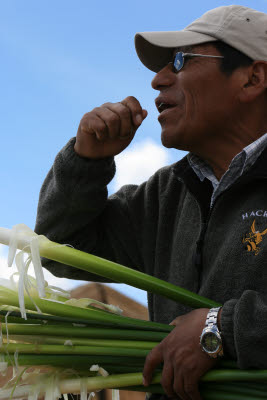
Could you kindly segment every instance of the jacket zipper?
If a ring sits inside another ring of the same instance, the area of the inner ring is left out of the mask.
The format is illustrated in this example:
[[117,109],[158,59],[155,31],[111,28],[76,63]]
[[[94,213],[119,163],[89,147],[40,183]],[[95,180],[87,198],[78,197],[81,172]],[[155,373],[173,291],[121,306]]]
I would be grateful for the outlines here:
[[202,248],[204,240],[205,233],[207,228],[207,223],[206,221],[201,223],[201,229],[199,237],[196,243],[196,250],[193,256],[193,263],[197,268],[199,271],[202,265]]

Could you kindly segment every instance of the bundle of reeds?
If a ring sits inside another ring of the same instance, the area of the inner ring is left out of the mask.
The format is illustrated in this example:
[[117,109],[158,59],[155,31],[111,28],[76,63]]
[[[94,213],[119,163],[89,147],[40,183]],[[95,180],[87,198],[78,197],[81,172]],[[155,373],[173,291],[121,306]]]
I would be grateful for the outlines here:
[[[161,376],[161,367],[156,371],[151,385],[147,387],[142,386],[142,370],[146,356],[150,350],[169,334],[173,327],[168,325],[124,317],[116,307],[101,304],[104,309],[97,308],[99,304],[92,305],[91,299],[69,300],[68,294],[60,289],[48,286],[44,280],[39,255],[98,275],[167,297],[195,308],[218,306],[215,302],[145,274],[53,242],[43,237],[39,237],[27,227],[20,225],[11,230],[0,228],[0,243],[10,245],[9,264],[12,264],[17,248],[24,251],[16,255],[16,263],[20,272],[18,282],[0,280],[0,317],[1,325],[0,372],[9,366],[14,366],[14,377],[0,392],[0,399],[19,398],[37,399],[44,396],[46,400],[54,400],[67,393],[80,393],[82,400],[87,399],[87,393],[106,388],[123,388],[154,393],[164,393],[160,384]],[[217,400],[221,399],[242,400],[259,399],[267,396],[267,371],[263,370],[246,371],[237,369],[235,363],[230,361],[221,361],[217,368],[202,377],[200,388],[203,398]],[[32,260],[35,268],[36,280],[28,277],[27,270]],[[25,259],[24,252],[31,254],[29,258]]]

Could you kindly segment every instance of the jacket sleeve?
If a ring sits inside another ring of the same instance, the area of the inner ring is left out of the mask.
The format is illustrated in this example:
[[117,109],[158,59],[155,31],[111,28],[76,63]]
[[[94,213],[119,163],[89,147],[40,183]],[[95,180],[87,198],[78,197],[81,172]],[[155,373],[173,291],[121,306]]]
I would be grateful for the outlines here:
[[252,290],[245,290],[242,294],[240,298],[227,301],[223,306],[221,318],[221,326],[224,348],[226,355],[233,359],[236,359],[239,368],[266,368],[267,338],[267,297],[266,293]]
[[[69,244],[75,248],[110,260],[135,269],[144,270],[144,264],[140,244],[142,232],[146,231],[150,234],[150,226],[144,228],[144,193],[146,189],[146,184],[138,186],[128,185],[124,187],[114,195],[107,197],[107,186],[115,174],[115,165],[113,157],[100,160],[91,160],[79,157],[74,150],[75,139],[73,137],[59,153],[41,188],[39,200],[35,230],[39,234],[43,234],[51,240],[63,244]],[[48,260],[43,258],[43,265],[58,277],[65,277],[73,279],[104,281],[108,280],[75,268]]]

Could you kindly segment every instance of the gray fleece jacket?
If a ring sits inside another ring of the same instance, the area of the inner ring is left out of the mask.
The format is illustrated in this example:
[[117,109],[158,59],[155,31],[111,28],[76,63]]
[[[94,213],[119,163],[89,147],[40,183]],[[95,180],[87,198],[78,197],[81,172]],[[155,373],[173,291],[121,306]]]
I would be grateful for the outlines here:
[[[217,198],[213,207],[209,209],[212,188],[209,181],[200,182],[185,158],[175,164],[161,169],[146,182],[138,186],[128,184],[107,199],[107,185],[115,175],[114,159],[92,160],[80,158],[72,149],[76,139],[71,139],[56,157],[54,164],[45,180],[41,190],[35,231],[58,243],[68,243],[79,249],[139,270],[224,304],[221,321],[225,354],[238,361],[239,368],[267,368],[267,185],[267,149],[263,152],[251,169]],[[148,292],[148,302],[151,320],[167,323],[192,309]],[[85,280],[101,280],[100,278],[82,271],[44,259],[44,266],[57,276]]]

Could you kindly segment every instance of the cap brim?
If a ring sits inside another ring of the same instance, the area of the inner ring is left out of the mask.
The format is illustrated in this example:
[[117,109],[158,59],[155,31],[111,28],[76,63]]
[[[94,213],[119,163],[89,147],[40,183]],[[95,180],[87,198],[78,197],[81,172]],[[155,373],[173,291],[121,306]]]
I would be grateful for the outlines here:
[[207,42],[219,40],[214,37],[193,31],[184,30],[182,31],[151,32],[143,32],[135,34],[135,46],[137,54],[140,60],[146,67],[154,72],[158,72],[172,60],[173,52],[175,48],[185,46],[195,45]]

